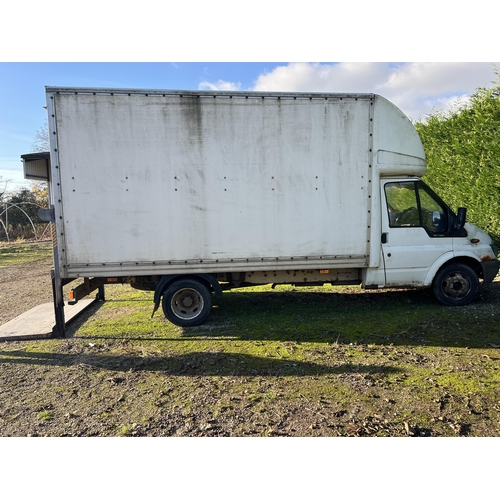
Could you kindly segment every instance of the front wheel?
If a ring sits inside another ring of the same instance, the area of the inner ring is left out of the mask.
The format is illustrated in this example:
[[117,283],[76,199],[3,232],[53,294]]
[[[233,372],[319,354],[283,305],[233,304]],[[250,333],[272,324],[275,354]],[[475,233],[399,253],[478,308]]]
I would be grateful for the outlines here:
[[162,306],[163,311],[167,319],[175,325],[183,327],[191,327],[201,324],[207,317],[211,310],[212,303],[211,294],[207,287],[201,282],[191,279],[183,279],[175,282],[168,287],[163,295]]
[[437,274],[433,283],[433,290],[438,301],[445,305],[452,306],[460,306],[468,304],[476,297],[479,285],[478,275],[469,266],[459,263],[450,264],[442,268]]

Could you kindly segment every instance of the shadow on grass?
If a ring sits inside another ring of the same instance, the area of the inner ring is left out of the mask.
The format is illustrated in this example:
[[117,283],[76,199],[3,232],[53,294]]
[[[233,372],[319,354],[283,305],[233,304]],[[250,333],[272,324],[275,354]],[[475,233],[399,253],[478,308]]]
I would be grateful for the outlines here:
[[[99,334],[81,335],[78,330],[80,324],[98,311],[102,303],[98,304],[84,314],[68,331],[68,337],[96,339],[151,341],[204,341],[212,339],[227,340],[314,342],[348,344],[352,343],[367,344],[420,345],[455,347],[497,347],[500,343],[499,301],[500,293],[500,282],[495,282],[482,287],[478,297],[471,305],[463,307],[446,307],[439,304],[429,290],[395,290],[365,291],[358,289],[327,289],[323,291],[294,291],[226,292],[222,299],[216,299],[210,315],[203,325],[186,329],[173,328],[163,317],[161,310],[156,313],[155,323],[148,327],[150,315],[145,313],[139,328],[111,323],[116,314],[111,319],[109,328],[101,328]],[[106,323],[106,317],[103,313],[102,320]]]
[[195,339],[207,335],[235,337],[242,340],[267,340],[307,342],[413,345],[472,347],[497,347],[500,343],[500,309],[498,305],[500,294],[500,283],[494,283],[481,290],[477,300],[465,307],[447,307],[438,303],[429,290],[408,290],[358,291],[345,293],[331,292],[303,292],[232,294],[220,301],[204,325],[183,330],[181,337]]
[[64,354],[38,353],[19,351],[2,351],[0,355],[0,365],[15,364],[86,368],[91,369],[117,371],[121,372],[136,371],[162,372],[170,376],[209,376],[213,375],[226,376],[304,376],[347,373],[370,374],[378,373],[382,375],[401,372],[402,370],[393,367],[372,365],[362,365],[346,363],[334,366],[327,366],[313,363],[279,359],[271,359],[242,354],[229,353],[198,352],[168,357],[162,356],[141,357],[129,355]]

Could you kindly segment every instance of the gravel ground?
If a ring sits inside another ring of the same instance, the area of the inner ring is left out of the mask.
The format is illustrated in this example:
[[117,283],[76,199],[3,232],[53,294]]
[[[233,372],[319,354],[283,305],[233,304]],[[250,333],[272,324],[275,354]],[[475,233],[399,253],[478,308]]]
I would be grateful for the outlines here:
[[[181,356],[182,364],[175,368],[176,356],[157,354],[133,342],[121,340],[94,343],[84,338],[75,337],[67,340],[36,342],[0,342],[0,436],[355,436],[498,436],[500,427],[497,388],[485,388],[481,394],[442,387],[431,377],[421,383],[434,395],[428,398],[416,397],[419,388],[406,383],[406,372],[418,368],[440,376],[445,366],[456,380],[470,380],[469,373],[479,385],[483,379],[492,380],[491,372],[498,369],[497,344],[490,344],[488,349],[450,349],[446,347],[419,350],[416,345],[324,345],[309,354],[325,367],[334,367],[332,373],[304,375],[299,378],[276,376],[281,360],[262,358],[269,367],[256,374],[245,371],[245,364],[236,370],[230,353],[193,352]],[[50,273],[52,258],[45,258],[30,263],[0,268],[0,325],[35,306],[52,300]],[[492,284],[482,285],[478,300],[467,307],[468,315],[473,311],[478,319],[497,317],[500,300],[500,275]],[[310,392],[297,398],[290,397],[289,392],[297,390],[295,384]],[[413,424],[417,415],[426,415],[428,422],[424,428]],[[362,294],[359,304],[371,304],[373,292]],[[329,387],[318,394],[308,390],[322,384]],[[395,376],[379,367],[393,368],[402,374]],[[433,329],[433,325],[419,325]]]
[[45,258],[36,261],[20,265],[0,268],[0,324],[3,324],[36,306],[48,302],[52,302],[51,271],[53,264],[52,258]]

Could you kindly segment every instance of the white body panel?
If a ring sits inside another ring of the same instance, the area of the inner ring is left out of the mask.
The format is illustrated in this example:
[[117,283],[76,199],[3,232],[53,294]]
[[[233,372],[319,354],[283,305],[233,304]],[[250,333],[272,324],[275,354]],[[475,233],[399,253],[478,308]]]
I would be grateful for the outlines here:
[[382,175],[419,175],[425,173],[425,157],[419,137],[407,118],[394,105],[377,95],[216,93],[161,91],[114,91],[107,89],[61,89],[48,87],[47,92],[51,141],[52,201],[55,207],[59,261],[62,277],[136,275],[289,269],[377,268],[382,265],[380,241],[381,221],[378,181]]

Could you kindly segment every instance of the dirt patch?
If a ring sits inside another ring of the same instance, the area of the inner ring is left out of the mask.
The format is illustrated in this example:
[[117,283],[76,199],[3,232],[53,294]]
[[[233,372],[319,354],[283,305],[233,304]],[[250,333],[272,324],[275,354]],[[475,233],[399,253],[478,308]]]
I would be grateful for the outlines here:
[[[500,436],[500,331],[499,325],[500,283],[499,277],[494,283],[482,286],[479,299],[443,321],[441,310],[422,292],[399,295],[395,291],[362,292],[347,288],[342,294],[328,297],[295,293],[268,296],[259,294],[233,299],[234,310],[214,309],[214,320],[192,332],[171,331],[163,318],[147,324],[152,303],[133,299],[108,312],[98,306],[71,330],[71,338],[36,341],[0,343],[0,436],[400,436],[417,437],[442,436]],[[0,269],[0,324],[39,304],[51,301],[50,258]],[[362,330],[363,312],[378,304],[380,322],[401,318],[401,311],[427,311],[425,318],[401,329],[397,323],[368,338]],[[321,324],[311,311],[322,311],[333,304],[348,317],[359,312],[360,333],[354,333],[354,339],[339,341],[339,328],[332,323],[339,313]],[[281,314],[281,310],[317,333],[304,330],[304,342],[288,330],[302,325],[271,320],[264,332],[251,323],[257,315]],[[136,333],[131,319],[137,303],[150,331]],[[113,331],[120,319],[129,318],[116,337]],[[462,347],[449,341],[453,334],[465,339]],[[481,343],[482,330],[488,330],[489,337]],[[311,307],[302,318],[300,307]],[[434,343],[424,342],[432,332]],[[332,324],[330,332],[323,324]]]
[[51,270],[53,266],[51,258],[46,258],[24,264],[7,267],[0,267],[0,324],[3,324],[36,306],[48,302],[52,302]]

